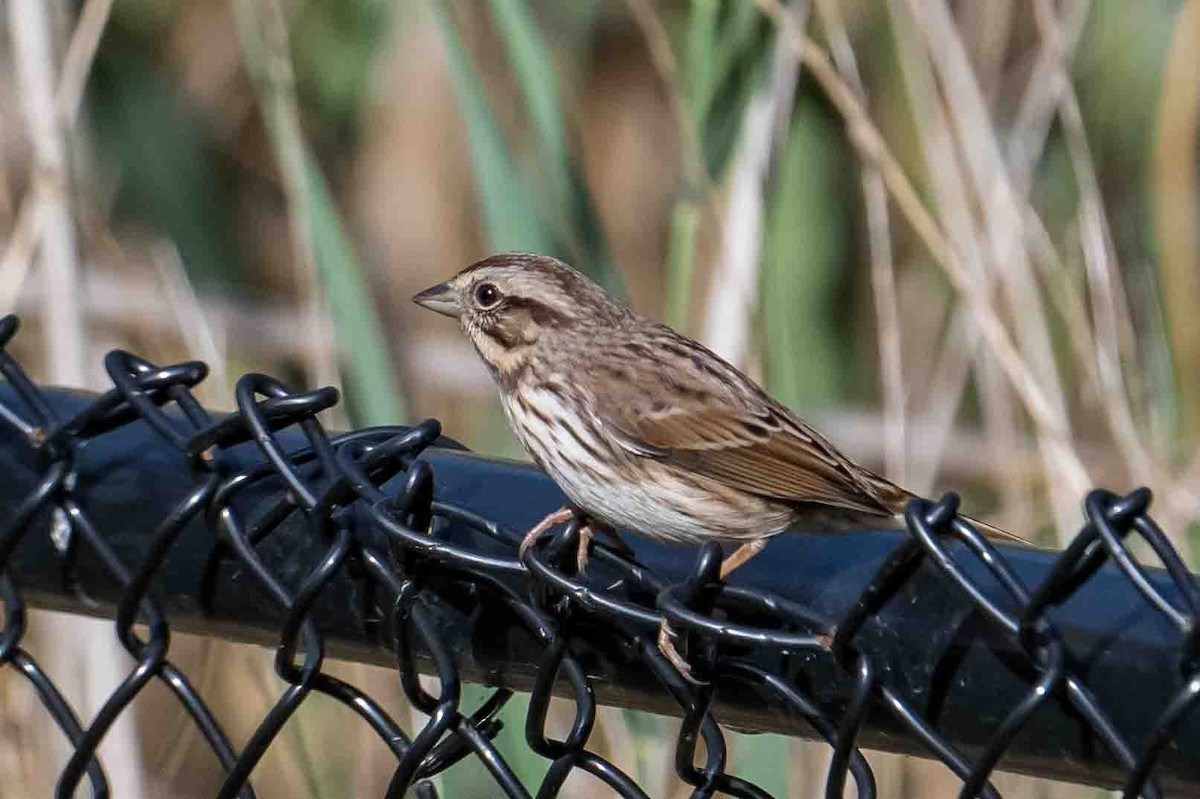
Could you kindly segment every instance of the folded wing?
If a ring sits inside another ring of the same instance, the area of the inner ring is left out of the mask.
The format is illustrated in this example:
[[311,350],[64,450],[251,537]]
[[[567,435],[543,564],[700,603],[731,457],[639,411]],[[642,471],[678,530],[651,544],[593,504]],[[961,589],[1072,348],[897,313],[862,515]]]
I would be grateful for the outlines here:
[[783,501],[815,504],[888,517],[899,511],[909,493],[851,462],[815,431],[731,368],[705,382],[664,362],[656,375],[672,387],[670,403],[650,393],[664,382],[601,381],[593,411],[627,451],[639,456],[652,458],[713,479],[738,490]]

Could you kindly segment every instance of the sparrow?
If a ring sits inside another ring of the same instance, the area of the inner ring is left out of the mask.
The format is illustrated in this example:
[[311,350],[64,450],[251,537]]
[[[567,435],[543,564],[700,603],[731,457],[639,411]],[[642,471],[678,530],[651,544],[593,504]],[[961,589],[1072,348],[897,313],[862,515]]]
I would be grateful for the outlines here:
[[[552,478],[572,504],[543,518],[523,539],[520,555],[547,529],[579,516],[583,522],[577,566],[582,572],[594,524],[612,532],[625,529],[661,541],[695,545],[715,540],[733,549],[722,560],[721,579],[763,550],[770,538],[790,528],[820,532],[903,526],[902,511],[913,494],[850,459],[821,434],[732,365],[692,338],[637,314],[583,274],[553,257],[511,252],[486,258],[414,296],[416,304],[457,320],[493,378],[510,425],[529,456]],[[687,665],[670,644],[671,633],[664,623],[658,644],[686,677]],[[1026,544],[1020,537],[979,522],[988,537]]]

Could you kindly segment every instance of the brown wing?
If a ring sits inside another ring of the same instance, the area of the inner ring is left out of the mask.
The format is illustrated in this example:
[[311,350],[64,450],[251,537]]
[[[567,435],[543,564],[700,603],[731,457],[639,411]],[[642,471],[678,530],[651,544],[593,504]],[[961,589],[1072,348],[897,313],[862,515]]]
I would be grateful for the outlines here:
[[874,480],[810,430],[769,413],[752,414],[734,409],[704,407],[679,409],[663,414],[614,419],[609,423],[623,434],[629,449],[719,481],[727,485],[746,492],[787,501],[822,504],[871,514],[892,515],[907,494],[880,478]]
[[593,411],[628,451],[710,477],[740,491],[791,502],[820,504],[870,514],[891,515],[900,510],[909,493],[850,461],[818,433],[777,403],[740,373],[691,341],[685,342],[708,358],[662,358],[645,380],[612,379],[593,373],[596,396]]
[[[890,516],[901,512],[911,493],[849,460],[812,428],[783,409],[770,408],[758,413],[724,407],[693,407],[634,416],[613,411],[605,423],[620,431],[620,437],[626,448],[642,456],[655,458],[709,477],[745,492],[792,502],[820,504],[873,515]],[[1033,547],[1029,540],[971,517],[965,517],[987,537]]]
[[[817,504],[887,517],[901,512],[911,493],[851,461],[814,429],[771,398],[743,374],[700,345],[660,326],[652,326],[650,336],[659,336],[654,345],[618,339],[611,341],[616,361],[627,361],[617,369],[606,359],[595,359],[586,373],[577,375],[574,382],[589,394],[593,413],[627,451],[701,474],[741,491],[788,502]],[[986,536],[1034,546],[1012,533],[972,519]]]

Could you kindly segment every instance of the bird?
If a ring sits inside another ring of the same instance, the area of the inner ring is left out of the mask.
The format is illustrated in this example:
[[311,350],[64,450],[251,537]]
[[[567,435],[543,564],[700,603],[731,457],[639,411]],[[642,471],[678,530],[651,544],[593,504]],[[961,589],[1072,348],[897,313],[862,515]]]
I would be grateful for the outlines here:
[[[510,426],[529,456],[561,489],[570,503],[546,516],[524,536],[520,557],[544,531],[575,518],[581,522],[577,569],[582,572],[594,529],[631,531],[661,541],[694,545],[715,541],[733,548],[722,560],[721,579],[762,551],[772,537],[791,528],[833,533],[853,527],[901,527],[904,505],[916,495],[855,462],[741,371],[697,341],[631,310],[578,270],[557,259],[533,253],[500,253],[483,259],[412,297],[418,305],[457,320],[492,377]],[[690,667],[672,645],[673,631],[663,622],[658,648],[690,680]],[[1027,545],[1025,539],[977,521],[987,537]]]

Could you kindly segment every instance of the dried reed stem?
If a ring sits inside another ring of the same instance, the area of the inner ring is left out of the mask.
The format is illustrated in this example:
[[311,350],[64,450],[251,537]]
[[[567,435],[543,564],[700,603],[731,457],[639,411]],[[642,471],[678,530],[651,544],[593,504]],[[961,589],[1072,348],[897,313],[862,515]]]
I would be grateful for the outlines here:
[[[1200,392],[1196,388],[1200,373],[1200,327],[1194,319],[1200,300],[1200,226],[1197,202],[1200,175],[1195,144],[1200,136],[1200,55],[1200,0],[1189,0],[1178,13],[1163,67],[1162,93],[1159,101],[1153,177],[1154,211],[1161,256],[1159,269],[1166,320],[1179,395],[1181,429],[1189,433],[1181,439],[1184,451],[1194,445],[1200,426]],[[1200,453],[1188,474],[1200,474]]]
[[[36,168],[28,189],[19,206],[11,235],[0,261],[0,313],[6,313],[15,309],[19,295],[27,277],[46,223],[47,209],[52,207],[56,192],[55,183],[45,171]],[[64,128],[62,134],[64,139],[77,119],[82,93],[111,10],[113,0],[87,0],[68,45],[54,102]],[[39,105],[39,113],[45,111]]]
[[[49,381],[60,385],[85,386],[84,356],[86,341],[79,291],[80,275],[75,225],[70,206],[68,125],[71,120],[63,117],[56,87],[55,39],[49,15],[51,3],[35,0],[10,0],[8,5],[16,81],[35,163],[30,195],[21,203],[33,202],[30,216],[28,253],[14,252],[27,264],[40,245],[41,283],[46,300],[43,304],[43,337]],[[92,620],[46,616],[37,627],[39,638],[54,636],[50,668],[78,691],[81,707],[93,712],[124,676],[126,656],[104,626]],[[135,720],[130,719],[116,724],[105,739],[106,768],[120,795],[144,796],[144,772]],[[92,10],[83,30],[76,30],[82,41],[99,38],[108,14]],[[94,49],[81,46],[71,65],[71,80],[88,69]],[[5,267],[5,277],[23,277],[28,267]],[[53,753],[60,745],[56,738],[45,743]]]
[[1086,489],[1088,480],[1071,483],[1072,458],[1068,417],[1049,332],[1036,283],[1024,245],[1021,214],[1026,201],[1018,195],[1011,182],[992,121],[961,36],[946,2],[907,2],[907,8],[922,33],[932,65],[946,98],[946,110],[961,143],[959,149],[980,208],[986,267],[1004,290],[1013,318],[1022,322],[1014,327],[1018,349],[1062,428],[1062,438],[1039,425],[1035,429],[1045,460],[1045,470],[1060,537],[1072,535],[1077,525],[1078,514],[1074,499]]
[[764,83],[748,102],[743,114],[738,143],[729,170],[726,207],[723,216],[719,258],[710,277],[700,340],[736,365],[744,365],[748,354],[751,322],[760,282],[765,189],[776,137],[787,132],[777,129],[776,119],[790,109],[798,73],[798,62],[781,42],[772,45],[771,69]]
[[1041,157],[1056,113],[1062,84],[1051,76],[1073,57],[1090,10],[1091,0],[1066,0],[1062,16],[1058,23],[1060,34],[1060,52],[1056,56],[1044,47],[1039,49],[1036,61],[1019,104],[1017,112],[1006,139],[1006,158],[1013,184],[1023,196],[1028,194],[1036,167]]
[[20,203],[10,236],[0,260],[0,314],[6,314],[14,310],[28,274],[44,227],[46,212],[49,206],[45,181],[36,177]]
[[218,407],[233,408],[234,402],[225,353],[225,341],[220,340],[188,275],[178,248],[170,241],[159,241],[152,246],[151,259],[157,273],[161,290],[173,317],[177,320],[178,331],[190,356],[204,361],[209,365],[210,375],[205,384],[217,393],[216,400]]
[[1044,49],[1049,51],[1056,68],[1052,77],[1060,86],[1057,108],[1080,195],[1080,233],[1095,321],[1095,357],[1098,377],[1104,396],[1105,417],[1128,468],[1132,480],[1137,483],[1167,485],[1162,493],[1168,506],[1167,529],[1181,527],[1179,521],[1196,518],[1200,507],[1200,495],[1187,479],[1174,479],[1143,445],[1129,399],[1128,380],[1124,371],[1122,353],[1134,349],[1133,322],[1123,289],[1099,185],[1078,99],[1066,69],[1065,37],[1051,4],[1046,0],[1034,0],[1035,15]]
[[[885,424],[884,461],[885,471],[890,478],[904,484],[906,480],[906,407],[901,336],[886,188],[879,168],[873,164],[863,163],[861,179],[866,211],[873,297],[876,314]],[[831,53],[842,76],[857,92],[863,105],[867,105],[867,97],[853,49],[840,14],[838,3],[833,0],[817,0],[816,8],[830,44]]]
[[846,121],[849,138],[863,158],[878,168],[888,189],[907,220],[970,308],[973,320],[1035,423],[1045,436],[1073,496],[1081,495],[1089,485],[1087,470],[1072,448],[1069,430],[1064,414],[1048,396],[1014,345],[983,286],[968,273],[958,254],[945,237],[935,218],[925,207],[915,189],[855,93],[839,76],[827,53],[798,28],[778,0],[752,0],[781,29],[796,55],[811,73]]
[[[973,370],[979,390],[985,434],[994,454],[992,477],[1000,487],[1002,523],[1021,529],[1032,528],[1029,469],[1016,467],[1015,453],[1021,433],[1010,387],[983,348],[978,347],[979,337],[972,324],[970,311],[960,300],[955,308],[949,334],[945,336],[931,401],[924,418],[946,431],[936,443],[943,447],[954,422],[954,413],[966,392],[966,379]],[[913,109],[926,166],[946,233],[962,256],[965,265],[991,292],[997,280],[996,270],[989,269],[985,227],[971,211],[980,207],[950,123],[948,110],[938,91],[930,59],[912,35],[914,30],[899,1],[890,5],[902,70]],[[924,455],[928,470],[939,462]],[[932,482],[933,472],[927,473],[925,486]],[[940,459],[944,454],[940,447],[933,452]]]
[[691,185],[689,190],[710,194],[712,181],[704,164],[701,144],[692,120],[694,116],[682,87],[681,72],[670,41],[670,37],[655,5],[653,0],[625,0],[626,6],[642,34],[654,66],[668,93],[668,98],[678,126],[681,140],[684,176]]
[[81,12],[63,59],[56,100],[59,113],[67,126],[72,126],[76,120],[86,84],[105,28],[110,15],[114,0],[87,0]]
[[1078,100],[1066,69],[1063,38],[1055,12],[1048,0],[1034,0],[1035,17],[1044,49],[1050,53],[1049,62],[1054,65],[1050,79],[1058,85],[1057,113],[1063,127],[1068,150],[1080,195],[1079,213],[1081,242],[1086,264],[1095,320],[1095,354],[1100,382],[1105,395],[1103,406],[1115,439],[1129,463],[1131,475],[1135,481],[1143,484],[1151,481],[1154,470],[1150,456],[1141,443],[1129,402],[1120,353],[1119,315],[1124,317],[1126,329],[1131,327],[1127,306],[1118,302],[1118,292],[1115,287],[1120,278],[1110,244],[1111,238]]
[[12,0],[8,3],[10,35],[12,39],[15,71],[21,103],[34,156],[35,183],[39,184],[38,196],[45,207],[41,210],[40,263],[47,296],[54,299],[45,305],[43,337],[50,382],[61,385],[83,386],[85,378],[83,349],[84,331],[79,311],[78,280],[79,269],[75,228],[69,205],[68,149],[65,132],[57,108],[54,88],[55,84],[54,42],[47,4],[38,0]]

